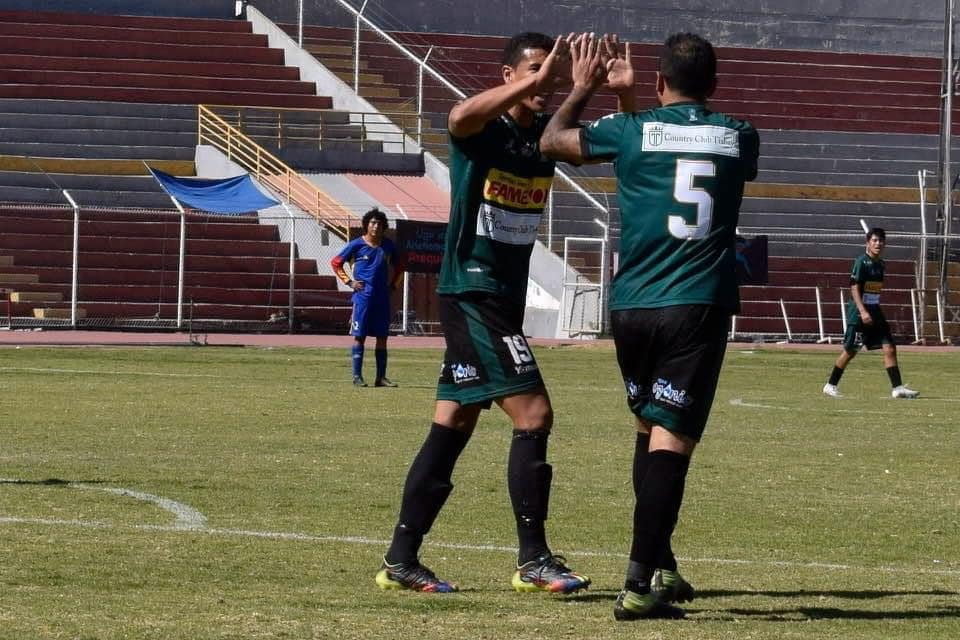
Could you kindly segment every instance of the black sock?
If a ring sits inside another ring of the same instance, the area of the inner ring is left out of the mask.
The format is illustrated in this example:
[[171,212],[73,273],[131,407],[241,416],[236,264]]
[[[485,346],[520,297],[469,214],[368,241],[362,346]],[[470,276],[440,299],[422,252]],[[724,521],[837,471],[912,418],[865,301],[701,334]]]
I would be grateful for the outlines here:
[[828,383],[835,386],[839,383],[841,376],[843,375],[844,369],[834,366],[834,367],[830,376]]
[[[646,475],[650,460],[649,447],[650,436],[648,433],[638,432],[636,441],[633,465],[633,484],[635,496],[639,493],[643,480]],[[661,556],[656,562],[654,567],[673,571],[677,571],[677,564],[670,539],[668,540]],[[642,516],[637,514],[635,509],[634,520]],[[678,517],[677,513],[674,517],[674,528]]]
[[686,476],[690,460],[687,456],[669,451],[658,450],[649,454],[649,464],[647,473],[637,494],[634,518],[634,533],[630,556],[630,560],[643,570],[641,575],[627,577],[632,581],[636,581],[641,593],[649,589],[649,575],[663,557],[675,524],[684,490]]
[[546,461],[547,442],[550,430],[544,429],[535,430],[514,430],[508,460],[508,487],[516,520],[519,546],[518,555],[518,564],[522,564],[549,552],[545,532],[545,522],[547,515],[552,474],[552,468]]
[[888,375],[892,386],[895,388],[902,385],[902,380],[900,371],[897,365],[886,368],[886,370]]
[[409,469],[405,484],[398,523],[395,528],[391,544],[385,556],[386,561],[392,564],[415,561],[424,536],[428,533],[453,488],[451,480],[453,470],[459,456],[468,442],[471,435],[433,423],[427,437]]

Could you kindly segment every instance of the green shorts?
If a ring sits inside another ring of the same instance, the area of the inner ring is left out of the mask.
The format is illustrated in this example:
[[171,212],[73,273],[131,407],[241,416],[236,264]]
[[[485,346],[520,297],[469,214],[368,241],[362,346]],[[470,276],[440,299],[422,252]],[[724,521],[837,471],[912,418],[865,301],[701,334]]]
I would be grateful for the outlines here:
[[439,295],[439,311],[446,344],[446,349],[437,389],[437,399],[457,402],[463,405],[480,404],[489,409],[493,400],[534,390],[544,385],[539,368],[522,330],[524,306],[504,298],[488,294]]

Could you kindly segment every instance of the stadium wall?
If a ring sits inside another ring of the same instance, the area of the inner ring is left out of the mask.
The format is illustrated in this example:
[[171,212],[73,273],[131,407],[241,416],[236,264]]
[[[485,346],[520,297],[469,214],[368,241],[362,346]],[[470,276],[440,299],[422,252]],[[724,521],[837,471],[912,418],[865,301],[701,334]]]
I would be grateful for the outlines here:
[[[385,29],[488,35],[508,35],[525,30],[559,33],[584,30],[619,33],[623,38],[637,42],[661,42],[669,32],[697,31],[719,46],[938,56],[942,53],[944,2],[904,2],[900,0],[711,0],[570,0],[551,3],[547,11],[543,2],[524,0],[488,0],[484,2],[465,2],[461,0],[399,0],[388,3],[379,0],[369,5],[364,13]],[[338,3],[330,0],[304,0],[305,23],[314,25],[353,26],[353,20]],[[293,23],[297,22],[297,3],[286,0],[254,0],[250,2],[276,22]]]
[[234,0],[88,0],[82,3],[75,0],[0,0],[0,10],[81,13],[104,15],[127,15],[164,17],[168,16],[198,18],[228,19],[234,17]]

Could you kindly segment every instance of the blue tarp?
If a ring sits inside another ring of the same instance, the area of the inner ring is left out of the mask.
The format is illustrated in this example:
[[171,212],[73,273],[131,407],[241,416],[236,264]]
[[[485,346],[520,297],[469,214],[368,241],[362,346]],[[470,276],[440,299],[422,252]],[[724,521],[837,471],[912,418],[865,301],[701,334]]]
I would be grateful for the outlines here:
[[278,202],[266,196],[256,187],[248,174],[231,178],[219,179],[184,178],[176,177],[150,167],[150,172],[165,190],[169,194],[186,206],[209,213],[235,215],[252,212],[278,205]]

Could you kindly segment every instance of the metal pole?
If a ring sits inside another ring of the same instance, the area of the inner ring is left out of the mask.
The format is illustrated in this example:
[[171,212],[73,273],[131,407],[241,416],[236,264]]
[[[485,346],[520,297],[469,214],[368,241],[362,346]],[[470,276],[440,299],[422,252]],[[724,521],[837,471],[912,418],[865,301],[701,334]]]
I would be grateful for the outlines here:
[[815,293],[817,312],[817,316],[819,332],[819,338],[817,342],[818,344],[830,341],[825,334],[822,310],[821,299],[819,287],[815,287]]
[[553,234],[553,208],[554,202],[553,189],[551,189],[548,194],[547,207],[546,205],[547,219],[547,248],[552,252]]
[[174,197],[174,200],[180,211],[181,222],[180,223],[180,239],[179,254],[178,277],[177,323],[176,325],[178,329],[182,328],[183,320],[183,304],[185,271],[185,255],[186,233],[185,212]]
[[784,302],[782,298],[779,300],[782,314],[785,324],[787,336],[787,342],[792,341],[792,334]]
[[296,221],[293,214],[286,203],[281,203],[288,215],[289,222],[291,226],[290,234],[289,253],[288,296],[288,333],[292,334],[294,329],[294,311],[295,289],[295,266],[296,244]]
[[948,284],[947,276],[949,257],[949,241],[946,236],[950,234],[950,224],[952,215],[951,152],[952,124],[952,107],[954,90],[953,79],[954,37],[954,0],[945,0],[944,45],[942,72],[940,138],[940,152],[938,172],[939,185],[938,234],[945,236],[941,244],[939,286],[940,291],[946,291]]
[[842,326],[844,334],[846,334],[847,328],[847,321],[846,317],[844,296],[843,289],[840,289],[840,300],[841,312]]
[[403,277],[402,313],[401,328],[402,335],[407,335],[409,330],[408,325],[409,301],[409,288],[410,290],[409,276],[409,272],[404,272]]
[[303,49],[303,31],[304,21],[303,0],[299,0],[298,5],[298,46]]
[[71,286],[71,326],[75,329],[77,328],[78,280],[79,235],[79,206],[65,189],[61,191],[72,207],[74,215],[73,220],[73,236],[72,259]]
[[910,289],[911,301],[912,318],[915,336],[915,340],[914,344],[921,344],[920,334],[918,321],[917,306],[917,289]]
[[434,47],[431,45],[422,61],[418,66],[418,92],[417,127],[417,139],[418,145],[423,146],[422,139],[423,105],[423,91],[424,69],[428,59],[432,52]]
[[944,324],[944,320],[943,297],[940,290],[937,290],[936,295],[938,324],[940,343],[942,344],[946,343]]
[[734,341],[736,337],[736,324],[737,316],[732,314],[731,319],[730,332],[728,340],[730,341]]
[[[919,170],[918,175],[920,190],[920,211],[921,233],[918,272],[918,281],[917,286],[920,306],[919,321],[921,332],[925,334],[925,295],[927,287],[927,253],[928,247],[926,219],[926,186],[928,170]],[[917,338],[918,342],[922,339],[918,333]]]
[[604,290],[606,261],[605,257],[609,234],[609,226],[604,222],[594,217],[594,222],[602,228],[603,232],[601,240],[601,271],[599,281],[600,287],[598,301],[598,320],[597,325],[598,329],[598,333],[602,333],[604,314]]
[[360,62],[359,58],[360,36],[360,28],[361,19],[365,20],[362,16],[364,10],[367,4],[367,0],[364,1],[360,9],[356,12],[355,29],[354,64],[354,92],[359,94],[359,66]]

